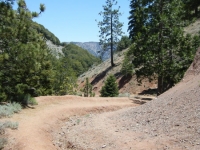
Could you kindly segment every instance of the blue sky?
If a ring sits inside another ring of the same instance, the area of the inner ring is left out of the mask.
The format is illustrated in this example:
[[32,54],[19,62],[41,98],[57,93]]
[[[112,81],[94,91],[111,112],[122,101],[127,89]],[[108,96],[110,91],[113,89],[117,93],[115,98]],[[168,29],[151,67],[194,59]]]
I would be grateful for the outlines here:
[[[85,42],[94,41],[99,42],[99,29],[95,20],[101,21],[102,17],[98,15],[103,9],[102,5],[105,5],[106,0],[58,0],[60,1],[52,0],[25,0],[30,11],[39,11],[39,7],[40,3],[44,3],[46,7],[46,11],[39,16],[40,17],[33,20],[41,24],[59,38],[61,42]],[[123,32],[128,35],[127,31],[128,25],[128,19],[130,8],[129,9],[130,0],[118,0],[118,6],[120,6],[120,11],[122,14],[119,21],[124,23]]]

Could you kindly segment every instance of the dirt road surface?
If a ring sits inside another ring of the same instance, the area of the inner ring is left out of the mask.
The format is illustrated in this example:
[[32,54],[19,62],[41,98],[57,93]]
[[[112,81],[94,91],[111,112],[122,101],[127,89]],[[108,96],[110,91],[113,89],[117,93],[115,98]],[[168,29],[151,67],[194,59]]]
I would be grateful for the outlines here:
[[68,121],[70,117],[75,116],[79,116],[92,114],[111,111],[117,110],[121,108],[134,107],[138,105],[138,104],[133,103],[133,101],[126,98],[87,98],[75,96],[46,96],[44,97],[37,97],[38,105],[33,109],[30,108],[22,110],[19,114],[15,114],[12,118],[6,119],[9,120],[14,121],[19,123],[19,127],[18,130],[10,130],[6,133],[9,137],[9,144],[3,149],[8,150],[8,149],[17,150],[53,150],[58,149],[58,145],[53,141],[58,140],[53,136],[57,134],[66,121]]

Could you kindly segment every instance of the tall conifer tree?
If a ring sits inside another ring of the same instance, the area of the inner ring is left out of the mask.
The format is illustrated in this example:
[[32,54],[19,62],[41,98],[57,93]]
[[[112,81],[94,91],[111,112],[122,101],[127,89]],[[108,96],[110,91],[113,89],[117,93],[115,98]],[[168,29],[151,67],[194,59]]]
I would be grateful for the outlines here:
[[0,27],[0,41],[2,46],[0,52],[0,82],[1,86],[0,91],[0,101],[18,101],[23,102],[27,94],[33,94],[33,90],[34,91],[41,95],[52,94],[51,87],[52,80],[51,73],[52,75],[51,63],[49,60],[49,52],[47,48],[46,44],[41,35],[33,28],[32,21],[33,18],[38,16],[39,14],[45,10],[45,8],[43,4],[40,5],[40,12],[30,12],[28,9],[24,0],[18,0],[18,8],[15,12],[12,8],[11,3],[1,2],[0,8],[8,11],[1,11],[1,15],[2,23]]
[[[100,43],[102,46],[104,51],[109,50],[110,50],[111,60],[111,64],[112,68],[114,66],[113,57],[113,52],[117,45],[116,45],[118,41],[118,37],[122,35],[122,28],[123,24],[120,22],[119,21],[119,17],[121,14],[119,11],[120,6],[118,9],[115,9],[114,6],[118,4],[116,0],[106,0],[106,5],[103,6],[103,12],[102,10],[99,14],[103,17],[103,20],[99,22],[98,21],[98,25],[100,29],[100,36],[99,34],[100,39]],[[103,52],[100,52],[101,58]]]
[[132,57],[132,62],[136,70],[136,74],[139,80],[146,77],[153,78],[158,78],[158,95],[162,93],[166,90],[174,85],[177,81],[181,79],[184,71],[191,62],[193,58],[194,52],[194,48],[190,46],[187,50],[182,48],[187,44],[191,45],[191,38],[184,36],[182,21],[183,7],[181,0],[131,0],[131,8],[129,20],[129,29],[130,37],[134,40],[132,45],[128,53],[128,58]]

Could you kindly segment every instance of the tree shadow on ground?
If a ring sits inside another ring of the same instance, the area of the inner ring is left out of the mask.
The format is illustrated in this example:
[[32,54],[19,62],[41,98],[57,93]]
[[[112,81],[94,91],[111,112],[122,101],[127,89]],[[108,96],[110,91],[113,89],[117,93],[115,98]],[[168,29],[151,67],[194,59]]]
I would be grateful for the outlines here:
[[146,95],[144,94],[156,95],[157,93],[157,88],[153,89],[148,88],[150,89],[146,90],[144,90],[140,93],[137,95]]
[[95,85],[106,76],[107,72],[111,70],[112,68],[112,66],[109,67],[95,77],[91,82],[92,85],[94,86]]
[[132,76],[130,75],[126,76],[124,76],[120,79],[118,88],[120,89],[124,87],[125,83],[126,84],[131,80]]
[[132,100],[134,104],[137,104],[141,105],[147,103],[145,101],[137,100]]

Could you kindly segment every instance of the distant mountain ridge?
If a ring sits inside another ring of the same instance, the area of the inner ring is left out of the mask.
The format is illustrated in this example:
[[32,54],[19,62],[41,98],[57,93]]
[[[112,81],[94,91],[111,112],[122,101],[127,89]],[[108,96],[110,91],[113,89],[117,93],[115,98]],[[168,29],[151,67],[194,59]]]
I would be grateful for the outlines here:
[[[97,57],[100,57],[100,53],[98,52],[102,51],[102,48],[100,44],[98,43],[100,42],[69,42],[72,43],[86,50],[93,55]],[[102,60],[104,61],[109,58],[110,58],[110,53],[109,51],[105,51],[103,55],[103,56]]]
[[99,56],[98,51],[101,51],[101,47],[99,43],[100,42],[70,42],[72,43],[84,49],[85,49],[93,55],[97,57]]

